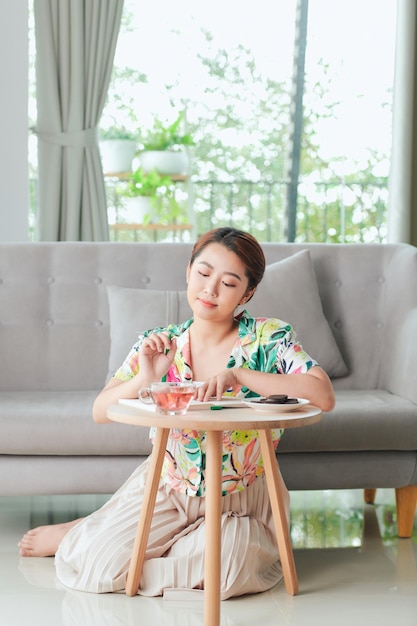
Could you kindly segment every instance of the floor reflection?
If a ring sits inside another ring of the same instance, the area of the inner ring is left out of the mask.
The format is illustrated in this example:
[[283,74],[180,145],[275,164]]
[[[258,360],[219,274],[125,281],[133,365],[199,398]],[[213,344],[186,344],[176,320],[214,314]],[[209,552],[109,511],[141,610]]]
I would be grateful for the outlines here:
[[[402,626],[415,626],[417,611],[417,528],[411,539],[397,539],[396,532],[395,495],[393,490],[379,490],[375,505],[364,505],[361,491],[291,492],[291,533],[300,588],[299,596],[292,597],[287,594],[283,583],[266,593],[229,600],[221,604],[221,626],[252,626],[257,623],[267,626],[280,626],[312,624],[346,626],[354,621],[358,624],[377,621],[379,626],[390,625],[398,620]],[[68,590],[60,585],[55,576],[54,559],[19,559],[15,546],[21,532],[31,525],[60,522],[87,514],[105,502],[107,496],[59,496],[61,497],[0,498],[0,574],[5,583],[0,594],[3,615],[0,619],[0,626],[17,626],[28,621],[35,613],[44,626],[148,626],[202,626],[204,606],[201,597],[195,601],[167,600],[160,598],[128,597],[124,594],[90,594]]]

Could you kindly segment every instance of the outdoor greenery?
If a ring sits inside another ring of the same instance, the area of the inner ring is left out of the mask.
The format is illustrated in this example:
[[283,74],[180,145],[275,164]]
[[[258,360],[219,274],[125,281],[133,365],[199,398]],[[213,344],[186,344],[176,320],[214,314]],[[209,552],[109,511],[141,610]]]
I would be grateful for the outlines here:
[[150,212],[146,214],[143,223],[146,224],[152,220],[156,220],[161,223],[183,223],[186,218],[186,212],[181,204],[177,201],[176,194],[176,186],[171,177],[162,175],[155,170],[149,172],[145,172],[139,167],[128,177],[127,181],[123,181],[119,182],[116,188],[116,192],[122,205],[123,203],[123,198],[129,198],[142,197],[150,199]]
[[138,134],[128,129],[123,126],[111,126],[105,129],[100,129],[100,140],[121,140],[138,141]]
[[[180,135],[184,124],[183,111],[168,125],[156,119],[153,129],[140,129],[131,103],[118,103],[119,109],[125,109],[124,118],[134,120],[146,149],[163,149],[175,143],[192,146],[193,209],[198,233],[227,222],[250,230],[261,240],[284,241],[287,237],[287,175],[289,135],[289,114],[292,97],[289,85],[262,74],[251,51],[240,45],[232,49],[214,49],[210,55],[200,55],[201,70],[206,76],[204,101],[186,101],[186,133]],[[305,87],[303,129],[297,212],[297,241],[351,242],[368,241],[384,241],[386,236],[385,219],[388,181],[386,176],[378,175],[378,167],[388,156],[369,151],[368,167],[352,164],[351,172],[340,176],[338,160],[330,161],[322,157],[315,130],[318,119],[334,116],[337,104],[330,100],[328,67],[323,61],[319,78],[316,83]],[[120,68],[116,69],[112,80],[111,93],[120,93]],[[141,75],[142,84],[148,84],[152,78]],[[178,110],[181,104],[172,100],[172,111]],[[170,90],[167,86],[166,98],[170,99]],[[123,81],[129,75],[125,71]]]
[[170,177],[161,175],[155,170],[148,173],[144,172],[141,168],[137,168],[129,177],[126,187],[121,194],[130,197],[142,196],[147,197],[155,197],[158,192],[161,188],[168,189],[172,186],[172,181]]
[[[204,94],[179,92],[176,76],[167,75],[165,91],[160,97],[170,104],[170,115],[165,119],[155,117],[155,126],[143,122],[144,104],[140,89],[146,90],[152,86],[153,77],[128,65],[114,67],[106,106],[100,124],[100,138],[124,136],[137,139],[139,149],[170,145],[174,136],[177,145],[187,145],[192,155],[191,202],[197,233],[227,222],[250,230],[262,241],[286,241],[288,213],[287,205],[288,177],[289,118],[293,97],[290,81],[280,81],[260,68],[252,51],[244,46],[215,47],[212,33],[207,30],[202,33],[208,45],[198,55],[198,75],[204,79]],[[368,164],[352,163],[349,171],[340,167],[342,157],[325,158],[317,134],[318,124],[324,119],[336,119],[339,104],[331,95],[332,76],[325,61],[321,61],[316,69],[317,79],[312,83],[306,82],[304,89],[304,114],[296,222],[296,241],[336,242],[386,241],[386,213],[388,197],[387,155],[369,148]],[[35,125],[36,109],[33,22],[32,7],[30,13],[30,99],[29,126]],[[36,193],[37,179],[36,158],[30,158],[31,194],[30,224],[33,232],[36,219]],[[119,181],[108,181],[109,215],[119,212],[117,202],[121,200]],[[132,30],[132,16],[126,8],[122,20],[122,34]],[[386,99],[379,106],[391,109],[391,95],[387,90]],[[177,185],[176,198],[179,186],[182,208],[184,204],[184,185]],[[158,136],[156,144],[149,136],[155,131]],[[36,152],[36,136],[30,140]]]
[[184,113],[182,110],[172,124],[165,124],[160,120],[154,117],[154,124],[152,128],[147,130],[142,131],[142,150],[156,151],[171,150],[177,150],[183,146],[190,146],[195,145],[190,133],[181,132],[184,122]]

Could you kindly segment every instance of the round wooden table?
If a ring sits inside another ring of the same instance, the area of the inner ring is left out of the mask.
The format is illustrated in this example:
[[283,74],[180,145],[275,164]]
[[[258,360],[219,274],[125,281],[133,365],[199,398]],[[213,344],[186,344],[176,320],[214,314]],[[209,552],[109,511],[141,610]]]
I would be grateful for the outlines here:
[[207,432],[206,457],[206,538],[204,572],[204,626],[220,626],[221,526],[222,470],[222,441],[223,431],[236,430],[258,430],[268,490],[276,533],[285,586],[288,593],[294,596],[298,591],[298,583],[284,503],[283,485],[272,440],[271,429],[285,429],[311,425],[321,420],[321,410],[309,404],[293,411],[275,413],[256,411],[251,408],[238,408],[226,407],[220,410],[189,410],[186,415],[164,415],[134,406],[118,404],[109,407],[107,415],[112,421],[132,425],[156,427],[156,433],[146,485],[143,505],[140,512],[136,536],[126,584],[126,595],[133,596],[137,594],[144,561],[155,501],[170,428],[194,429]]

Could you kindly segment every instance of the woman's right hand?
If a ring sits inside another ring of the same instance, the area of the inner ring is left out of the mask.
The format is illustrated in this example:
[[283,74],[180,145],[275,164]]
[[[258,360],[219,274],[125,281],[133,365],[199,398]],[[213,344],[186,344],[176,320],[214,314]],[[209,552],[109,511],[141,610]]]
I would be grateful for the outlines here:
[[97,396],[93,406],[93,418],[96,423],[108,423],[111,421],[107,417],[107,407],[118,402],[120,398],[138,398],[138,392],[141,388],[146,387],[152,382],[160,380],[167,372],[174,359],[177,347],[176,344],[176,339],[171,339],[167,333],[161,333],[157,334],[153,334],[144,339],[139,350],[139,372],[133,377],[128,380],[120,380],[112,377],[105,387]]
[[158,381],[165,375],[174,360],[177,347],[176,338],[171,338],[168,333],[163,332],[159,333],[153,333],[143,340],[139,352],[139,365],[141,378],[152,381]]
[[208,379],[201,384],[197,390],[196,399],[200,401],[208,401],[212,398],[215,398],[220,401],[223,393],[227,391],[232,391],[234,395],[240,391],[241,387],[237,380],[237,372],[238,368],[227,368],[216,375]]

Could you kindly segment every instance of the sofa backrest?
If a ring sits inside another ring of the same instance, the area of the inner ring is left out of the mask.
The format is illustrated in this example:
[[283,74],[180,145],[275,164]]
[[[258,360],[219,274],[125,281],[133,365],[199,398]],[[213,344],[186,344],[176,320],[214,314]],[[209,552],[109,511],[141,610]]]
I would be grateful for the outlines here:
[[[266,244],[267,260],[271,262],[281,259],[283,255],[308,248],[314,264],[323,310],[349,371],[347,376],[333,380],[336,389],[368,389],[381,388],[398,391],[404,381],[393,381],[393,364],[401,361],[403,348],[399,343],[399,332],[409,318],[417,313],[417,248],[405,244]],[[410,371],[407,376],[411,382]]]
[[[0,243],[0,390],[101,389],[107,376],[110,346],[108,286],[132,287],[138,289],[180,291],[186,290],[185,271],[193,244],[183,243],[166,244],[128,243],[45,243]],[[373,388],[383,385],[389,373],[386,358],[394,340],[393,334],[409,311],[417,307],[417,250],[405,244],[303,244],[263,243],[268,264],[279,261],[301,250],[309,249],[313,262],[324,313],[349,370],[348,376],[334,380],[337,388]]]

